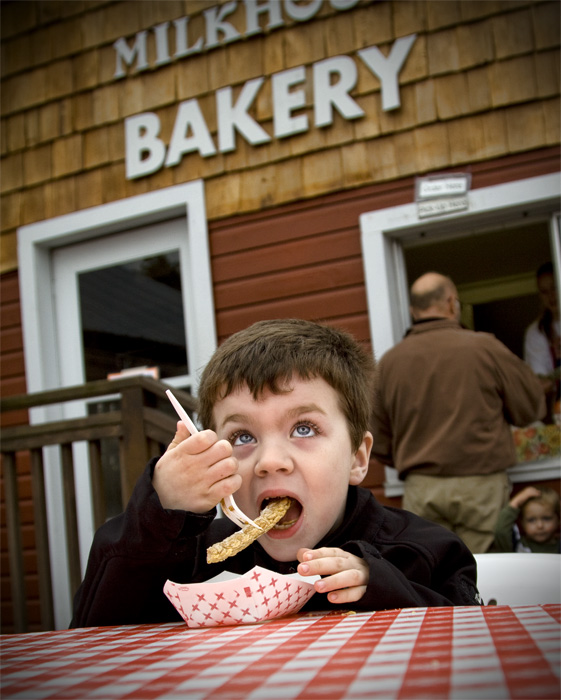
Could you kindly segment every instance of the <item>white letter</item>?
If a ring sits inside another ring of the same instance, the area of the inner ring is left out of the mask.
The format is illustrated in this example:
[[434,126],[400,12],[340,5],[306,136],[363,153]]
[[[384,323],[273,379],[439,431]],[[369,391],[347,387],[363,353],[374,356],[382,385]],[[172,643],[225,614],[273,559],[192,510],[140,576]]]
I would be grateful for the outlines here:
[[275,137],[279,138],[306,131],[308,127],[308,119],[306,115],[301,115],[291,118],[290,113],[295,109],[305,106],[305,90],[298,90],[293,92],[289,91],[290,86],[303,82],[305,78],[305,66],[295,68],[272,75],[272,80],[274,131]]
[[[165,145],[158,137],[160,130],[160,122],[158,116],[154,113],[145,113],[125,118],[125,136],[126,178],[131,179],[139,177],[155,172],[162,166],[165,156]],[[142,157],[147,153],[147,157]]]
[[[315,125],[319,127],[331,124],[333,120],[332,105],[336,107],[340,114],[346,119],[362,117],[365,113],[359,106],[347,93],[355,87],[357,76],[357,68],[352,58],[345,56],[338,56],[313,64],[314,84]],[[331,76],[334,72],[340,75],[337,83],[331,85]]]
[[275,29],[284,25],[284,21],[281,14],[281,6],[278,0],[267,0],[267,2],[261,5],[257,5],[257,0],[244,0],[246,8],[246,29],[245,36],[250,36],[263,31],[260,26],[258,20],[258,14],[268,12],[270,16],[269,22],[266,27],[269,29]]
[[343,11],[351,8],[355,6],[360,0],[330,0],[330,4],[335,10],[339,10]]
[[191,48],[188,48],[187,33],[189,17],[187,16],[174,20],[174,22],[176,29],[176,47],[175,58],[181,58],[191,54],[200,52],[203,44],[203,40],[201,36]]
[[387,111],[400,107],[400,100],[398,78],[399,73],[409,53],[416,38],[416,33],[396,40],[391,50],[390,55],[386,58],[376,46],[361,49],[357,53],[370,70],[379,77],[381,82],[382,110]]
[[317,13],[321,6],[323,0],[312,0],[307,6],[303,6],[295,4],[295,0],[284,0],[284,4],[285,10],[290,18],[296,21],[306,21],[312,18]]
[[121,59],[130,66],[136,56],[138,57],[137,64],[137,71],[142,71],[148,67],[146,47],[146,31],[141,31],[136,34],[134,46],[131,50],[123,37],[114,42],[113,46],[116,51],[116,69],[114,77],[119,78],[125,76],[125,71],[122,66]]
[[225,43],[231,42],[240,38],[240,35],[234,27],[230,24],[222,21],[223,18],[234,12],[237,6],[237,1],[235,0],[220,7],[213,7],[204,11],[206,26],[206,36],[207,34],[206,48],[213,48],[219,45],[218,34],[220,30],[223,34]]
[[169,22],[165,22],[154,27],[156,46],[156,58],[155,65],[159,66],[169,63],[171,60],[169,54],[168,37],[167,33],[169,25]]
[[217,116],[218,120],[219,150],[224,153],[235,149],[235,136],[234,129],[238,130],[250,144],[257,145],[272,140],[264,130],[247,112],[256,95],[264,81],[263,76],[249,81],[245,83],[239,96],[236,105],[232,107],[232,88],[228,86],[216,91]]
[[[171,138],[165,165],[172,166],[179,163],[183,154],[197,150],[203,158],[217,152],[196,98],[180,103]],[[189,137],[185,136],[190,126],[193,134]]]

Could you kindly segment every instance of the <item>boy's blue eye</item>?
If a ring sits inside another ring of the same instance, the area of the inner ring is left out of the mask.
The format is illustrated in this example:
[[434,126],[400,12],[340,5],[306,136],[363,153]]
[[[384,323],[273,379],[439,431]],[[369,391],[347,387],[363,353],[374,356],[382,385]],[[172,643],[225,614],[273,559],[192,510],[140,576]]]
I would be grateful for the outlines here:
[[293,434],[296,437],[305,437],[303,438],[312,437],[317,435],[319,431],[316,426],[310,423],[302,423],[297,425],[294,429]]
[[241,432],[234,433],[230,438],[231,445],[238,446],[250,444],[253,440],[253,436],[249,433],[240,431]]

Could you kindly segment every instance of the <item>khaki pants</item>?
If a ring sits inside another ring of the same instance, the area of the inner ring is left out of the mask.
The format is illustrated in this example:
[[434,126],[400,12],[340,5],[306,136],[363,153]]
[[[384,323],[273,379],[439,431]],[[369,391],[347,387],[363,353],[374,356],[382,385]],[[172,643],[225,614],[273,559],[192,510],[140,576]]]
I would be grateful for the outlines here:
[[506,472],[485,475],[452,477],[429,476],[412,472],[406,478],[404,487],[403,508],[455,532],[466,544],[473,553],[485,553],[494,541],[494,529],[500,510],[508,503],[511,485]]

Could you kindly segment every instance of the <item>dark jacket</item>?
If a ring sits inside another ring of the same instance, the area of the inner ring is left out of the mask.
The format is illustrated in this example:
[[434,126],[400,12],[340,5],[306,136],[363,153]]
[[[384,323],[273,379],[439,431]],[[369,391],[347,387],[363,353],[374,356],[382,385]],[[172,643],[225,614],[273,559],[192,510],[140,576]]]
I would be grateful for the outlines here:
[[[234,557],[213,565],[206,564],[206,548],[238,529],[227,518],[215,518],[215,510],[200,514],[163,509],[152,486],[151,477],[156,460],[152,460],[139,480],[125,512],[104,524],[95,535],[84,580],[75,597],[72,627],[177,621],[181,618],[162,591],[167,578],[180,583],[205,581],[224,569],[241,575],[257,565],[285,574],[295,572],[298,562],[279,562],[271,558],[257,541]],[[384,507],[365,489],[350,486],[343,526],[316,545],[339,547],[364,558],[370,566],[370,579],[365,595],[357,602],[340,606],[330,604],[325,595],[316,592],[304,609],[338,609],[371,610],[397,608],[478,604],[475,562],[470,552],[458,537],[442,528],[403,510]]]

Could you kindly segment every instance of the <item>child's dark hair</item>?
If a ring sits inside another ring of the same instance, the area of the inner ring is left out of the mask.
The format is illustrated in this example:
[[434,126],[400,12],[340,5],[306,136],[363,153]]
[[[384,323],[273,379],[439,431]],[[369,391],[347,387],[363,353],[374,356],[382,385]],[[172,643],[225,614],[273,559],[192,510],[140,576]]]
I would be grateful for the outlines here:
[[228,338],[216,351],[202,372],[198,395],[198,416],[204,428],[214,428],[212,411],[215,403],[240,387],[247,386],[253,397],[257,400],[266,389],[278,394],[285,392],[285,385],[294,375],[303,379],[323,378],[337,392],[341,409],[347,421],[353,449],[358,449],[370,424],[374,362],[372,356],[348,333],[326,325],[298,319],[284,319],[258,322]]

